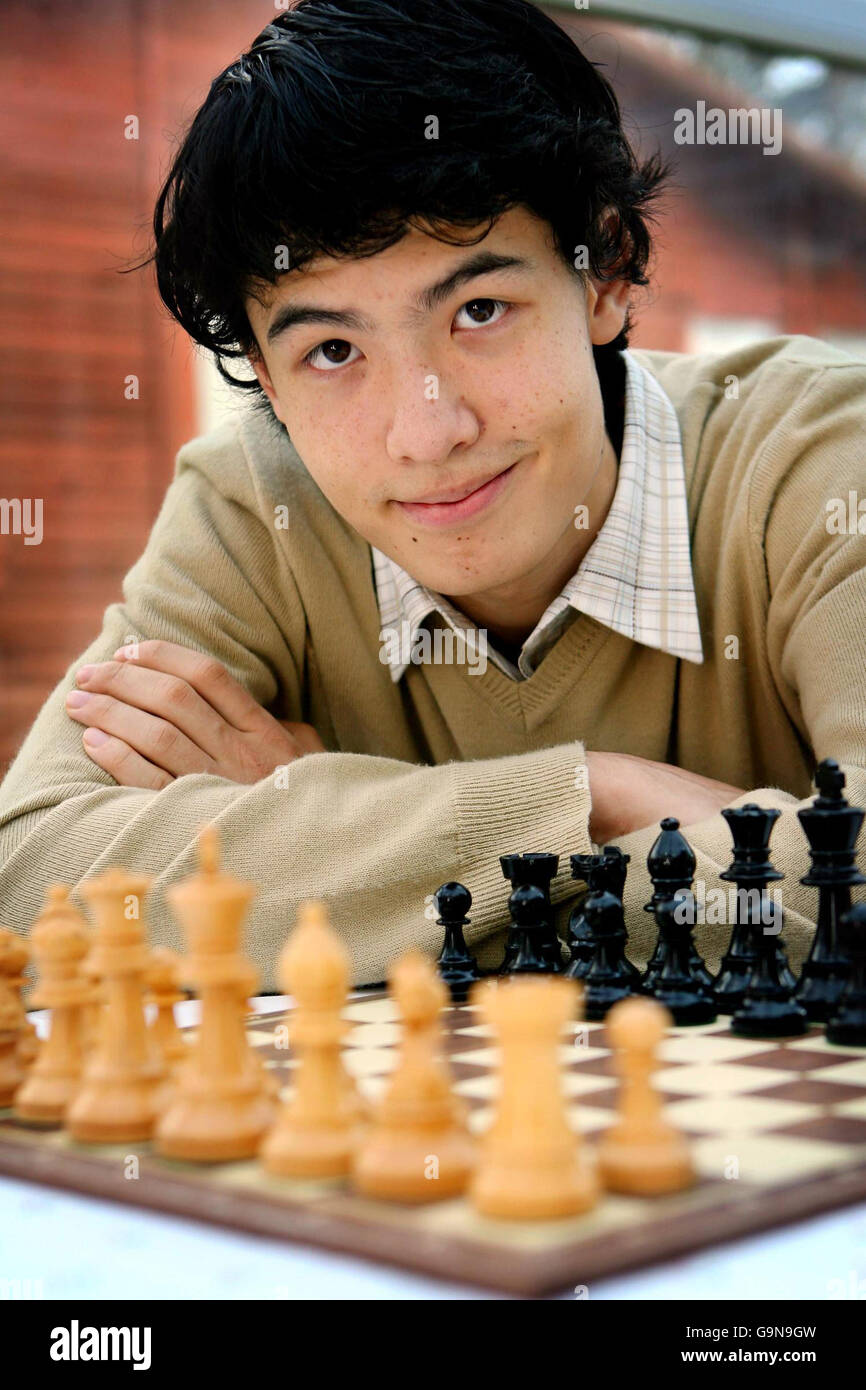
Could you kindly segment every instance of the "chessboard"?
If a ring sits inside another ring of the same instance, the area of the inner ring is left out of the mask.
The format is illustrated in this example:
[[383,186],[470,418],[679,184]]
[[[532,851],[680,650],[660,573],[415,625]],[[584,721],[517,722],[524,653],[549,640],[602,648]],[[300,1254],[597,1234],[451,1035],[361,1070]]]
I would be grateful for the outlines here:
[[[866,1049],[830,1045],[819,1028],[793,1040],[762,1040],[734,1037],[725,1018],[714,1023],[670,1029],[660,1048],[654,1081],[663,1098],[666,1116],[688,1137],[699,1179],[692,1188],[670,1196],[643,1198],[605,1194],[589,1213],[566,1219],[527,1222],[481,1217],[463,1197],[409,1207],[360,1197],[343,1180],[305,1181],[268,1176],[256,1160],[205,1165],[172,1161],[155,1155],[148,1144],[76,1144],[63,1131],[29,1128],[0,1109],[0,1173],[270,1237],[335,1250],[494,1290],[532,1297],[592,1287],[593,1281],[866,1198]],[[603,1022],[569,1024],[560,1046],[571,1121],[590,1147],[614,1118],[619,1084]],[[396,1006],[381,990],[351,995],[344,1059],[363,1096],[377,1101],[396,1062],[401,1027]],[[444,1051],[476,1133],[486,1128],[495,1100],[497,1049],[474,1007],[463,1005],[444,1010]],[[279,1011],[248,1016],[247,1033],[267,1069],[277,1075],[284,1096],[291,1092],[294,1060],[288,1042],[289,1001],[261,1001]]]

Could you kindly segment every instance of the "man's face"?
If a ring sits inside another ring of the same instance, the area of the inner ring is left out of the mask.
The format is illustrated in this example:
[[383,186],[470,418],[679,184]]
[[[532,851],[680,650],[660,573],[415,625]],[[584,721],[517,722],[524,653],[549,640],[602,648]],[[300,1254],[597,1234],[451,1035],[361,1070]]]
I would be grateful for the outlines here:
[[[582,284],[556,252],[548,225],[522,207],[505,213],[481,243],[453,247],[415,230],[385,251],[367,259],[319,259],[303,271],[287,273],[262,303],[250,297],[246,306],[263,359],[252,363],[307,469],[334,508],[367,540],[401,564],[424,585],[455,598],[519,592],[523,583],[537,588],[547,566],[561,566],[582,535],[574,527],[574,511],[611,449],[604,430],[603,407],[591,345],[609,341],[621,330],[626,306],[625,285]],[[288,309],[295,320],[276,332]]]

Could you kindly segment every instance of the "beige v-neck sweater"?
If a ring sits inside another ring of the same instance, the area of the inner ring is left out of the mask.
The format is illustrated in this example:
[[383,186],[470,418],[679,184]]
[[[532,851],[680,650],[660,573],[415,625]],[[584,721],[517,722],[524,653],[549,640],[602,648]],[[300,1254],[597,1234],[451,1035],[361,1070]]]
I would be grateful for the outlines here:
[[[246,408],[227,425],[184,446],[145,552],[123,581],[123,600],[108,607],[101,633],[65,674],[38,716],[0,790],[0,923],[27,932],[52,880],[76,884],[114,863],[154,876],[148,915],[154,940],[182,948],[180,929],[164,903],[164,887],[193,871],[196,828],[210,820],[220,829],[226,868],[258,885],[245,939],[267,987],[300,898],[322,896],[352,953],[356,983],[378,980],[406,946],[440,947],[429,896],[446,880],[460,879],[474,894],[469,939],[487,965],[501,954],[508,891],[497,858],[504,852],[549,849],[562,857],[553,891],[563,919],[581,885],[568,877],[568,854],[591,850],[585,749],[620,751],[667,762],[748,789],[732,806],[753,800],[782,809],[771,843],[787,914],[786,939],[795,962],[809,949],[816,893],[797,882],[810,862],[795,810],[809,799],[815,760],[833,755],[847,772],[849,800],[866,805],[866,536],[856,529],[856,498],[866,498],[866,364],[808,338],[794,336],[715,357],[637,351],[670,396],[681,421],[695,584],[706,660],[698,665],[638,644],[581,613],[527,681],[513,682],[490,662],[482,676],[461,665],[412,665],[396,686],[380,658],[379,622],[369,546],[324,500],[284,433]],[[104,660],[130,636],[165,638],[213,654],[273,714],[314,724],[328,749],[252,786],[205,774],[182,777],[160,792],[121,787],[89,759],[63,701],[82,662]],[[659,828],[654,825],[618,839],[631,858],[625,898],[631,957],[644,962],[654,943],[646,856]],[[716,875],[730,862],[731,836],[721,815],[686,828],[706,892],[723,887]],[[694,935],[712,964],[725,947],[731,927],[706,923]],[[828,525],[833,498],[843,501],[855,521],[841,534]]]

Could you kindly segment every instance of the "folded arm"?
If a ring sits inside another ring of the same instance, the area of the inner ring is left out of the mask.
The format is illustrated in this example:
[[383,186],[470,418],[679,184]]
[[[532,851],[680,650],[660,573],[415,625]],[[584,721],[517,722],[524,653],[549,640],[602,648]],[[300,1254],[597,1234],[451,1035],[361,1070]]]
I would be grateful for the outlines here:
[[[390,961],[410,944],[438,948],[441,933],[430,910],[430,896],[446,879],[462,879],[473,891],[471,940],[482,941],[503,924],[505,895],[497,855],[513,847],[588,851],[589,792],[576,770],[586,764],[581,742],[512,757],[426,767],[369,755],[331,751],[294,757],[297,732],[266,750],[275,771],[239,764],[237,746],[224,762],[215,743],[202,766],[190,741],[163,748],[153,769],[178,757],[177,773],[159,777],[159,785],[122,785],[84,749],[86,721],[74,720],[65,703],[81,666],[108,663],[118,683],[120,670],[143,677],[145,663],[114,655],[125,644],[140,642],[139,658],[168,643],[204,655],[204,664],[180,678],[191,692],[179,698],[164,684],[159,695],[179,722],[192,716],[198,679],[204,691],[219,662],[230,679],[216,681],[234,723],[274,735],[266,709],[277,699],[299,719],[303,708],[300,673],[306,631],[302,606],[261,519],[216,491],[199,473],[187,468],[173,481],[144,553],[124,581],[124,601],[108,607],[100,635],[66,672],[38,716],[0,790],[0,922],[27,932],[53,880],[76,885],[114,863],[154,876],[146,909],[154,942],[183,947],[178,927],[165,903],[164,888],[195,869],[195,839],[202,824],[214,821],[220,832],[225,866],[257,887],[246,934],[247,948],[262,972],[264,987],[274,987],[273,966],[301,898],[322,896],[352,953],[356,983],[383,979]],[[137,740],[117,737],[129,750]]]

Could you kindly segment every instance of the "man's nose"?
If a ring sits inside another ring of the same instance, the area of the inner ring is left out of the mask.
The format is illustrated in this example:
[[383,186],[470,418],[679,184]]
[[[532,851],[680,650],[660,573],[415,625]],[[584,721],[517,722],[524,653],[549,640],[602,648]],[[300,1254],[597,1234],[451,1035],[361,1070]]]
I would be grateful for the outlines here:
[[474,443],[480,432],[479,422],[474,412],[465,401],[456,383],[449,382],[432,369],[418,368],[411,372],[401,373],[394,383],[387,437],[388,456],[395,462],[407,461],[433,463],[448,459],[457,445]]

